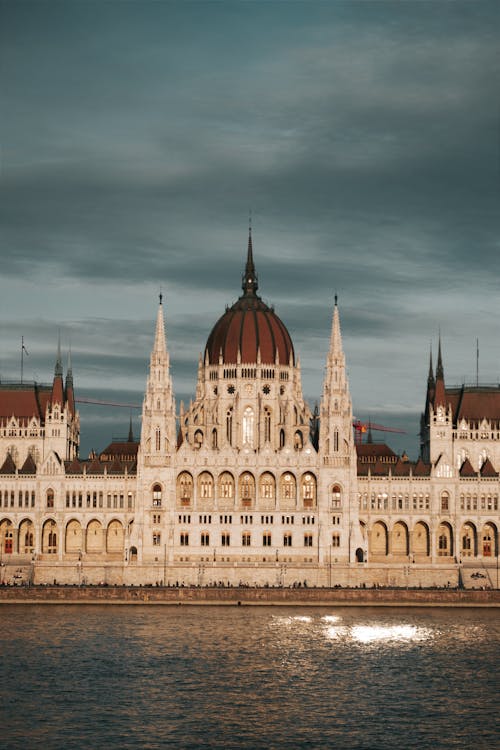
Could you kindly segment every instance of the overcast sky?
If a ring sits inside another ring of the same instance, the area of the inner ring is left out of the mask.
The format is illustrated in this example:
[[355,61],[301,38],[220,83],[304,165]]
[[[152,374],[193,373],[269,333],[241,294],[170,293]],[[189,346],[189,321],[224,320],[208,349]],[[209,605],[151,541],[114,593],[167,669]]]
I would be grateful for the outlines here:
[[[77,396],[141,405],[160,287],[164,294],[168,341],[177,399],[189,400],[194,391],[198,357],[217,318],[239,295],[251,208],[255,259],[262,295],[287,325],[302,363],[304,392],[312,405],[320,398],[334,294],[338,296],[355,416],[407,430],[388,443],[417,457],[418,415],[423,406],[431,342],[435,354],[440,329],[447,384],[476,380],[476,337],[479,341],[479,380],[499,382],[500,132],[500,5],[496,2],[149,2],[29,2],[0,0],[1,130],[0,215],[0,378],[19,379],[21,335],[30,355],[24,359],[24,378],[51,381],[59,330],[64,353],[71,346]],[[129,409],[82,406],[82,456],[128,431]],[[134,431],[140,433],[139,412],[135,410]]]

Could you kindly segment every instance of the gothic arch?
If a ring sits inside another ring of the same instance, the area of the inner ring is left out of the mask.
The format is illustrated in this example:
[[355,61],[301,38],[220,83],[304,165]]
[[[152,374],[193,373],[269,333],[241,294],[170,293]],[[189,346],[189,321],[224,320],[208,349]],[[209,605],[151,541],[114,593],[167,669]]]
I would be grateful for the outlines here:
[[124,531],[123,526],[120,521],[114,519],[108,524],[106,535],[106,550],[108,554],[119,555],[123,554],[124,544]]
[[274,475],[270,472],[264,472],[260,475],[259,482],[259,504],[264,507],[265,506],[274,507],[276,495],[276,481]]
[[459,539],[460,545],[460,554],[462,558],[469,557],[477,557],[477,530],[473,522],[467,521],[462,526]]
[[448,557],[454,555],[454,548],[453,531],[451,525],[447,522],[441,522],[438,528],[437,539],[437,551],[439,557]]
[[89,554],[101,554],[104,550],[104,537],[102,525],[100,521],[96,519],[92,519],[88,524],[86,532],[86,552]]
[[231,506],[234,501],[235,493],[235,482],[234,477],[231,473],[226,471],[220,474],[218,480],[218,499],[221,506],[227,505]]
[[44,523],[42,529],[42,554],[56,554],[58,549],[58,527],[54,519],[47,519]]
[[245,471],[239,476],[239,495],[240,501],[243,507],[252,507],[255,501],[255,479],[252,473]]
[[373,557],[387,557],[389,550],[389,538],[387,526],[383,521],[378,521],[374,523],[369,536],[369,542],[370,560]]
[[336,509],[342,507],[342,488],[340,484],[336,483],[331,487],[330,498],[331,496],[331,508]]
[[301,497],[304,508],[311,508],[316,506],[317,492],[317,484],[315,475],[311,472],[305,472],[301,478]]
[[83,548],[82,550],[83,537],[81,523],[77,519],[72,519],[67,523],[65,531],[65,553],[72,555],[81,555]]
[[296,476],[291,472],[285,472],[281,475],[279,484],[280,488],[280,504],[284,507],[289,506],[294,507],[296,503],[297,489]]
[[200,504],[205,504],[214,500],[214,479],[212,473],[205,471],[198,476],[197,485],[197,497]]
[[18,538],[19,552],[26,554],[33,553],[35,550],[35,529],[32,520],[27,518],[22,520],[19,526],[19,533]]
[[428,557],[430,554],[430,531],[426,522],[418,521],[415,525],[412,535],[412,549],[411,549],[414,559],[424,557]]
[[157,482],[152,486],[151,492],[152,496],[152,507],[162,507],[162,494],[163,496],[162,485]]
[[193,476],[188,472],[184,471],[179,474],[177,478],[177,498],[180,503],[187,506],[192,502],[193,496]]
[[498,545],[497,528],[492,522],[488,522],[483,525],[481,536],[481,550],[480,554],[484,557],[496,557],[498,554]]
[[402,521],[397,521],[393,527],[391,535],[391,551],[394,558],[408,556],[409,552],[409,534],[407,524]]
[[0,549],[2,553],[7,554],[12,554],[14,551],[14,529],[11,519],[3,519],[0,523]]

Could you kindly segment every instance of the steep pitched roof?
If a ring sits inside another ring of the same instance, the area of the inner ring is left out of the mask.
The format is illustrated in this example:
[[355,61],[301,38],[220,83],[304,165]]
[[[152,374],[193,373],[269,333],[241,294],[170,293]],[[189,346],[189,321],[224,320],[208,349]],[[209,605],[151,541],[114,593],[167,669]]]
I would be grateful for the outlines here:
[[480,473],[482,477],[489,477],[493,478],[499,476],[498,472],[496,472],[489,458],[487,458],[484,462],[481,467]]
[[431,465],[425,463],[420,457],[413,467],[413,475],[417,477],[421,477],[430,476],[431,470]]
[[446,388],[446,401],[451,404],[453,416],[453,420],[456,425],[460,419],[478,422],[484,419],[495,422],[500,422],[500,386],[468,386],[464,385],[460,387]]
[[393,476],[404,477],[409,476],[412,470],[412,464],[408,461],[404,461],[399,458],[396,463],[392,468],[391,466],[391,472]]
[[112,462],[117,459],[126,462],[132,462],[136,460],[139,447],[139,443],[134,441],[114,441],[105,448],[99,455],[99,460],[103,462]]
[[89,461],[87,468],[87,474],[95,474],[99,475],[104,473],[105,468],[105,464],[99,461],[100,460],[96,457]]
[[42,422],[44,421],[47,404],[51,396],[51,387],[34,383],[28,384],[0,384],[0,420],[8,419],[13,416],[19,419],[30,419],[34,417]]
[[76,457],[69,461],[64,462],[66,474],[71,474],[76,475],[83,474],[83,466],[84,462],[80,462],[80,460]]
[[462,464],[459,473],[461,477],[473,477],[477,476],[477,471],[476,473],[469,459],[467,457]]
[[386,443],[365,443],[356,445],[356,450],[359,463],[374,463],[378,460],[388,463],[395,463],[397,459],[397,455]]
[[124,474],[127,466],[128,471],[128,466],[127,462],[123,462],[116,458],[110,463],[106,465],[106,467],[108,474]]
[[28,454],[26,459],[22,467],[19,472],[21,474],[26,474],[35,475],[37,470],[35,462],[31,454]]
[[0,468],[0,474],[16,474],[16,466],[12,457],[10,453],[7,453],[6,459]]

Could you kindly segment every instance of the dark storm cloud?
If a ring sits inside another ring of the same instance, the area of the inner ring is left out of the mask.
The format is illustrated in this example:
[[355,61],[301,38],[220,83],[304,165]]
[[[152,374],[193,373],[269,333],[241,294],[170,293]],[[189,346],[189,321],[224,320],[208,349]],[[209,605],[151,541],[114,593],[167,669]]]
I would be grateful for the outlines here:
[[[262,295],[286,322],[302,362],[305,393],[319,397],[334,294],[338,292],[353,395],[362,408],[407,410],[420,402],[429,345],[440,325],[446,338],[448,371],[460,374],[469,369],[463,355],[479,333],[488,340],[483,364],[488,373],[500,370],[496,339],[498,281],[494,273],[500,248],[499,67],[497,32],[500,12],[496,3],[118,3],[2,3],[0,33],[2,101],[0,210],[3,292],[0,296],[1,375],[18,372],[17,340],[30,329],[41,350],[35,368],[52,370],[58,327],[72,344],[83,387],[114,379],[117,389],[126,390],[127,375],[139,392],[144,381],[154,327],[151,289],[165,288],[168,339],[177,395],[192,392],[198,355],[217,316],[238,296],[245,252],[248,209],[253,208],[254,248]],[[16,295],[24,300],[21,316],[15,301]],[[62,293],[63,310],[53,299]]]

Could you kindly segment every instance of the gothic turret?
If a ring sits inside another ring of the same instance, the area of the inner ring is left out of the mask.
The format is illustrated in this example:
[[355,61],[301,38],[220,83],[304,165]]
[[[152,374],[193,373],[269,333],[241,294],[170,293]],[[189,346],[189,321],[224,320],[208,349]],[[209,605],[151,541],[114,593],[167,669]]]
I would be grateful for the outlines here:
[[438,407],[446,408],[446,406],[444,374],[441,350],[441,338],[439,338],[438,353],[438,358],[436,370],[436,378],[433,404],[435,412]]
[[64,404],[63,368],[61,355],[60,336],[58,342],[57,356],[56,361],[52,388],[51,403],[53,407],[57,404],[62,408]]
[[345,357],[343,350],[337,296],[335,299],[329,349],[327,358],[321,405],[320,440],[320,452],[329,455],[351,455],[353,448],[352,417],[352,408],[346,372]]
[[175,436],[175,404],[170,369],[169,355],[167,351],[163,310],[162,295],[160,294],[156,323],[154,344],[150,357],[149,375],[143,405],[142,418],[141,449],[142,457],[153,456],[155,461],[160,463],[175,450],[176,441]]

